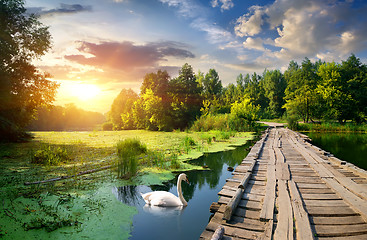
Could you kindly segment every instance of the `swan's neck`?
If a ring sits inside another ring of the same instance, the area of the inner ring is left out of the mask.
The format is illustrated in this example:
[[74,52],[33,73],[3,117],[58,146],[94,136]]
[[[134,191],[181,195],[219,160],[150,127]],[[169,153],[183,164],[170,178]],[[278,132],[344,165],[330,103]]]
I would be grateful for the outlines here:
[[182,190],[181,185],[182,180],[183,179],[179,178],[177,184],[177,188],[178,196],[183,206],[187,206],[187,203],[182,194]]

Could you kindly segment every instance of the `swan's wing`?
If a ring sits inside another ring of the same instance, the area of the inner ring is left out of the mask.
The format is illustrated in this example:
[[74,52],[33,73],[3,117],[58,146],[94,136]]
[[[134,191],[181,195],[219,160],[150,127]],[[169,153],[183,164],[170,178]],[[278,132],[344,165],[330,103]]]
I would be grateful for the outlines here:
[[151,205],[156,206],[178,206],[182,205],[182,204],[178,197],[173,194],[169,192],[161,191],[157,191],[155,192],[154,192],[149,196],[150,202]]

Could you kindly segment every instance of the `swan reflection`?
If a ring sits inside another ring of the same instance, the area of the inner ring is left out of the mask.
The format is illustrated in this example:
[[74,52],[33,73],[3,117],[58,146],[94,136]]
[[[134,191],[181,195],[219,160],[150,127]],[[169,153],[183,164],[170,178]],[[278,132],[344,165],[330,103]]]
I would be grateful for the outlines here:
[[153,215],[161,217],[166,217],[179,216],[184,211],[185,207],[185,206],[164,207],[163,207],[146,204],[143,208],[144,211]]

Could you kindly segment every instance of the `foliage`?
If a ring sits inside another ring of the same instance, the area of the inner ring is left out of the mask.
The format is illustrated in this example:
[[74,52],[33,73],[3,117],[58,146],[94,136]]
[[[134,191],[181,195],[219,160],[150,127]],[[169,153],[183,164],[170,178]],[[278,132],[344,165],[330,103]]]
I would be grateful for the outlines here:
[[113,129],[113,124],[110,122],[105,122],[104,124],[103,122],[102,129],[104,131],[112,131]]
[[228,122],[229,122],[229,114],[220,114],[214,115],[211,114],[207,115],[203,115],[193,123],[190,129],[193,131],[207,132],[213,130],[229,131],[230,129]]
[[230,117],[229,121],[231,130],[238,131],[248,131],[254,128],[259,117],[258,115],[260,110],[260,106],[256,106],[252,104],[250,99],[249,98],[245,98],[240,102],[236,102],[232,104]]
[[31,161],[30,159],[31,163],[46,165],[58,165],[62,163],[66,163],[70,161],[71,159],[70,153],[67,151],[65,147],[61,147],[59,146],[57,147],[49,145],[44,145],[41,149],[34,152],[31,152],[31,157],[30,155]]
[[44,26],[38,21],[37,16],[27,14],[22,0],[10,0],[6,1],[0,1],[0,10],[1,14],[0,21],[0,74],[1,78],[0,85],[0,97],[1,101],[0,112],[0,135],[3,140],[14,140],[14,136],[9,129],[3,128],[7,121],[14,124],[16,132],[23,131],[24,128],[35,115],[35,109],[40,106],[49,104],[54,101],[56,91],[58,84],[47,79],[51,76],[46,73],[42,73],[32,65],[32,61],[44,55],[51,48],[51,37],[47,27]]
[[133,176],[135,176],[138,170],[138,156],[142,154],[147,153],[147,148],[139,139],[135,138],[127,138],[117,143],[117,154],[119,159],[118,160],[118,177],[123,178],[130,178]]
[[109,120],[113,123],[113,126],[114,130],[129,129],[133,129],[133,119],[131,118],[134,104],[134,102],[138,99],[138,95],[131,89],[122,89],[120,93],[114,100],[111,106],[111,110],[108,112],[108,116]]

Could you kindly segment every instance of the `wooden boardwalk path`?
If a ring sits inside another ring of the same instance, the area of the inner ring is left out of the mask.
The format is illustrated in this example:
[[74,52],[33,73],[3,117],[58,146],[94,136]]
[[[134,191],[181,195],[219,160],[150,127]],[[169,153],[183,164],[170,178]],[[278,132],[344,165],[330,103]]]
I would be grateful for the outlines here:
[[211,211],[215,212],[199,239],[213,239],[224,230],[224,235],[222,239],[326,239],[367,239],[367,172],[350,164],[342,161],[306,141],[305,136],[287,129],[281,128],[269,128],[259,141],[252,148],[249,154],[235,170],[231,179],[227,179],[226,183],[218,194],[220,197],[218,203],[211,206]]

